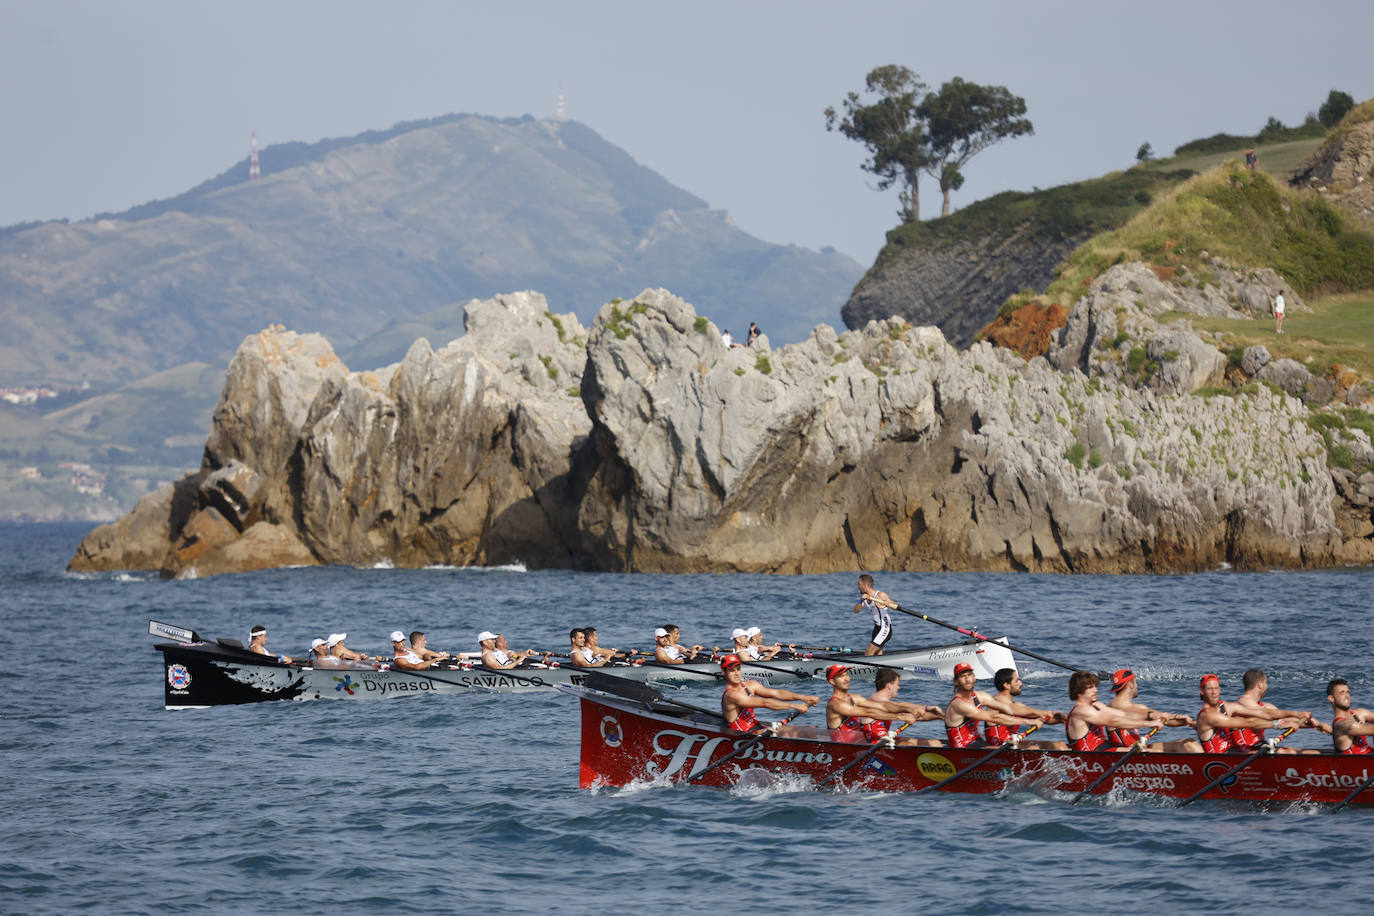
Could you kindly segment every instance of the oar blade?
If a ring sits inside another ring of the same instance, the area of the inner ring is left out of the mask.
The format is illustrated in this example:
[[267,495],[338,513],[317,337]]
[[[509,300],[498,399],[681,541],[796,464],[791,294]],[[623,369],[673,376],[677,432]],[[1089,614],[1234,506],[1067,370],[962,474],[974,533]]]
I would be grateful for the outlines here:
[[150,620],[148,631],[149,635],[157,636],[174,640],[185,643],[194,643],[203,641],[199,635],[192,629]]

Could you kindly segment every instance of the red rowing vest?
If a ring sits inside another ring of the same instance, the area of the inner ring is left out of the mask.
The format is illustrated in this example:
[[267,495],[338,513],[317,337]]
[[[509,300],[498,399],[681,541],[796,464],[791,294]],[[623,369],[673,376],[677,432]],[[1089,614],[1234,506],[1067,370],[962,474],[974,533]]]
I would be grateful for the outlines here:
[[1108,741],[1117,746],[1127,747],[1136,744],[1140,736],[1139,729],[1125,729],[1118,728],[1107,730]]
[[[1340,753],[1350,755],[1364,755],[1374,753],[1374,748],[1371,748],[1364,735],[1359,736],[1351,736],[1351,744],[1349,748]],[[1333,726],[1337,722],[1341,721],[1344,717],[1335,717],[1332,722]]]
[[880,720],[876,719],[862,727],[863,734],[870,743],[875,743],[885,737],[889,732],[891,725],[891,720]]
[[[958,726],[952,726],[946,725],[948,740],[951,746],[957,748],[971,747],[978,739],[978,720],[967,718]],[[982,705],[975,695],[973,699],[976,709],[983,709]]]
[[[1111,743],[1106,727],[1098,725],[1089,725],[1084,735],[1077,739],[1069,739],[1071,749],[1078,751],[1092,751]],[[1071,711],[1065,723],[1066,739],[1069,734],[1069,726],[1075,716],[1077,703]]]
[[[1212,737],[1202,742],[1204,751],[1210,753],[1225,753],[1233,747],[1230,730],[1223,728],[1214,728]],[[1219,704],[1219,710],[1223,715],[1227,714],[1224,702]],[[1199,711],[1198,718],[1205,711],[1205,707]]]
[[[753,707],[742,707],[739,712],[735,721],[728,724],[730,728],[749,733],[760,726]],[[749,697],[754,694],[746,688],[745,692]],[[732,688],[728,688],[724,693],[728,693]]]
[[1000,724],[984,721],[983,726],[985,743],[990,746],[999,746],[1007,742],[1013,734],[1019,733],[1021,726]]

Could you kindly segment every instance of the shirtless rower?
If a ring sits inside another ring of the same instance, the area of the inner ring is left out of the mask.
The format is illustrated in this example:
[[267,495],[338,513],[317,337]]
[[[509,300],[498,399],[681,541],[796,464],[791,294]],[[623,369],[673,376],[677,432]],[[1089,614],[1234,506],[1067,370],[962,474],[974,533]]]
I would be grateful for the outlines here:
[[[1245,690],[1231,707],[1233,712],[1244,714],[1253,709],[1275,709],[1274,704],[1265,700],[1268,685],[1267,676],[1262,669],[1252,668],[1244,672],[1242,680]],[[1231,740],[1236,747],[1254,751],[1265,741],[1265,728],[1252,728],[1232,729]],[[1277,749],[1280,754],[1320,754],[1321,750],[1314,748],[1301,748],[1283,747]],[[1331,726],[1313,718],[1310,722],[1310,727],[1315,727],[1327,734],[1331,734]],[[1293,721],[1279,721],[1276,727],[1301,724]]]
[[393,666],[398,669],[405,670],[422,670],[430,668],[437,662],[433,659],[422,659],[405,641],[405,634],[398,630],[392,632],[390,637],[393,649]]
[[489,631],[484,631],[478,634],[482,663],[485,667],[496,669],[507,669],[516,667],[534,652],[523,652],[511,653],[501,644],[502,640],[500,636]]
[[883,648],[890,639],[892,634],[891,618],[889,610],[899,607],[886,593],[876,590],[873,577],[869,574],[861,574],[858,579],[858,589],[861,597],[859,602],[854,606],[853,613],[857,614],[865,610],[870,612],[875,625],[864,655],[869,656],[883,654]]
[[755,715],[755,709],[794,710],[801,714],[820,701],[818,696],[800,694],[778,688],[766,687],[756,681],[743,679],[741,658],[732,653],[723,657],[720,663],[727,685],[721,697],[722,714],[730,729],[745,732],[755,732],[765,729],[776,729],[776,734],[783,737],[816,737],[816,730],[760,722]]
[[680,629],[672,623],[664,627],[657,628],[654,632],[656,646],[654,655],[657,661],[664,664],[682,664],[690,660],[695,661],[697,654],[705,647],[699,646],[694,646],[689,649],[685,649],[677,644]]
[[[910,703],[896,699],[901,683],[900,670],[889,667],[877,669],[875,677],[875,691],[866,698],[870,701],[888,703],[910,712],[917,722],[926,721],[942,721],[946,712],[941,706]],[[868,718],[863,726],[864,733],[871,743],[886,737],[892,730],[890,719]],[[906,737],[897,739],[897,744],[905,746],[941,746],[942,742],[937,739]]]
[[1332,731],[1333,747],[1337,754],[1363,755],[1374,752],[1374,745],[1367,739],[1374,735],[1374,712],[1364,708],[1353,708],[1348,682],[1342,678],[1335,678],[1328,683],[1327,698],[1333,709]]
[[[1136,702],[1139,691],[1138,679],[1130,669],[1120,669],[1114,673],[1111,686],[1114,696],[1109,705],[1112,709],[1143,715],[1153,712],[1165,727],[1190,727],[1194,725],[1193,717],[1184,714],[1170,713],[1152,709],[1148,705]],[[1161,741],[1147,744],[1145,751],[1200,753],[1203,747],[1194,737],[1172,741]],[[1111,743],[1120,746],[1127,746],[1136,742],[1140,736],[1138,729],[1109,729],[1109,739]]]
[[439,652],[427,648],[427,637],[423,632],[417,630],[410,633],[410,644],[412,649],[422,660],[441,661],[450,658],[450,654],[446,652]]
[[[1017,699],[1022,693],[1023,683],[1016,668],[1002,668],[994,674],[994,685],[998,691],[985,702],[988,707],[1010,715],[1033,718],[1046,723],[1062,723],[1066,720],[1063,712],[1036,708],[1028,705]],[[998,746],[1005,743],[1015,734],[1019,732],[1019,726],[984,722],[984,742],[989,746]],[[1069,747],[1065,742],[1053,741],[1032,741],[1023,743],[1022,747],[1061,750],[1065,750]]]
[[1004,713],[989,706],[991,697],[984,692],[976,690],[976,674],[972,666],[964,661],[955,666],[953,675],[954,695],[945,710],[944,719],[949,746],[957,748],[985,745],[978,735],[978,722],[986,722],[1008,725],[1034,725],[1042,720],[1038,718]]
[[1312,724],[1311,713],[1277,709],[1270,707],[1246,707],[1243,714],[1229,708],[1221,698],[1221,690],[1218,675],[1206,674],[1200,680],[1199,695],[1203,705],[1196,717],[1194,726],[1204,750],[1209,753],[1220,753],[1247,750],[1236,745],[1232,739],[1232,730],[1250,728],[1264,728],[1280,719],[1295,718],[1304,724]]
[[332,655],[336,658],[348,661],[380,661],[382,656],[369,656],[364,653],[353,650],[345,645],[345,641],[347,637],[345,633],[337,633],[329,636],[326,642]]
[[1152,709],[1144,712],[1114,709],[1098,701],[1099,680],[1096,674],[1086,671],[1076,671],[1071,675],[1069,683],[1069,698],[1075,702],[1065,720],[1066,735],[1071,749],[1077,751],[1127,751],[1137,743],[1134,739],[1124,744],[1113,743],[1111,732],[1126,729],[1152,728],[1163,721]]
[[870,743],[876,739],[870,739],[866,727],[878,718],[898,719],[909,724],[918,721],[913,713],[903,708],[906,704],[900,704],[870,700],[850,693],[851,679],[849,666],[834,664],[826,668],[826,677],[832,688],[832,695],[826,705],[826,724],[832,741],[847,743]]
[[262,625],[255,625],[250,632],[250,639],[248,651],[275,658],[280,662],[290,665],[293,661],[291,657],[269,651],[265,645],[267,633],[266,627]]

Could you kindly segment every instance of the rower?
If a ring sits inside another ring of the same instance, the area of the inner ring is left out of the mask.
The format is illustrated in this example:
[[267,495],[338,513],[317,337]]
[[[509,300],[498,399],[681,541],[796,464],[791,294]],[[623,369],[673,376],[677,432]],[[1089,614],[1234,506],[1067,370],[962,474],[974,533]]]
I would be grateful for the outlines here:
[[250,638],[248,651],[275,658],[280,662],[287,664],[291,664],[293,660],[288,656],[278,653],[271,653],[265,646],[267,631],[266,627],[262,625],[255,625],[250,631]]
[[826,705],[826,724],[832,741],[847,743],[870,743],[864,727],[878,717],[891,717],[911,724],[918,720],[913,713],[893,703],[871,701],[866,698],[852,695],[849,691],[851,684],[850,666],[835,664],[826,668],[826,677],[832,688],[832,695]]
[[340,663],[330,654],[327,639],[317,638],[312,641],[309,656],[310,665],[318,667],[335,667]]
[[410,643],[412,650],[422,659],[436,662],[450,658],[450,653],[431,650],[426,647],[426,635],[421,631],[416,630],[410,634]]
[[626,654],[616,649],[602,649],[598,643],[598,635],[595,627],[588,626],[583,629],[586,635],[586,647],[590,649],[594,656],[603,656],[606,661],[602,664],[614,662],[615,657]]
[[[994,674],[994,684],[998,691],[985,702],[988,707],[1010,715],[1033,718],[1046,723],[1064,723],[1065,713],[1032,707],[1017,699],[1022,693],[1023,683],[1016,668],[1002,668]],[[1010,740],[1012,735],[1019,732],[1021,727],[984,721],[984,741],[987,746],[999,746]],[[1055,741],[1034,741],[1022,743],[1021,747],[1060,750],[1068,749],[1067,743]]]
[[954,667],[953,680],[955,693],[945,710],[944,721],[950,746],[957,748],[985,745],[978,735],[978,721],[1008,725],[1033,725],[1039,722],[1039,718],[1004,713],[988,705],[991,699],[989,695],[975,689],[976,674],[972,666],[964,661]]
[[721,699],[722,714],[730,729],[743,732],[757,732],[775,729],[778,736],[785,737],[814,737],[815,730],[760,722],[756,717],[754,709],[794,710],[801,714],[820,701],[818,696],[800,694],[778,688],[766,687],[756,681],[743,679],[740,656],[731,653],[722,658],[720,664],[727,683]]
[[583,628],[574,628],[570,633],[571,650],[569,655],[575,667],[603,667],[611,661],[609,656],[599,654],[587,641],[587,630]]
[[1069,680],[1069,698],[1075,702],[1065,720],[1066,735],[1071,749],[1077,751],[1125,751],[1136,745],[1135,739],[1123,744],[1113,743],[1112,733],[1123,729],[1150,728],[1162,722],[1153,710],[1143,712],[1114,709],[1098,702],[1099,679],[1096,674],[1086,671],[1075,671]]
[[[1114,695],[1109,708],[1140,715],[1153,714],[1165,727],[1190,727],[1194,725],[1193,717],[1187,715],[1160,711],[1135,701],[1139,691],[1138,679],[1130,669],[1120,669],[1114,673],[1111,686]],[[1194,738],[1172,741],[1162,741],[1147,746],[1144,750],[1154,752],[1175,752],[1198,753],[1202,751],[1202,745]],[[1118,729],[1109,730],[1110,742],[1121,747],[1136,743],[1140,737],[1139,729]]]
[[694,660],[703,647],[698,645],[686,650],[677,644],[680,632],[678,627],[673,624],[669,624],[664,627],[656,628],[654,634],[656,647],[654,654],[656,661],[665,664],[682,664],[689,660]]
[[366,661],[370,660],[381,661],[381,656],[369,656],[364,653],[353,650],[345,645],[346,633],[338,633],[329,635],[327,643],[332,655],[336,658],[351,661]]
[[[765,661],[773,659],[782,651],[783,646],[779,643],[764,647],[761,628],[752,625],[746,631],[749,635],[749,646],[751,654],[756,661],[760,660]],[[790,647],[795,656],[795,645]]]
[[1374,713],[1365,708],[1352,708],[1352,700],[1348,682],[1342,678],[1335,678],[1328,683],[1327,698],[1333,710],[1332,730],[1333,746],[1336,753],[1353,755],[1370,754],[1374,749],[1367,739],[1374,734]]
[[[941,706],[910,703],[896,699],[901,683],[900,670],[890,667],[878,668],[875,678],[875,692],[866,697],[869,701],[889,703],[912,713],[918,722],[943,720],[946,711]],[[873,743],[887,735],[891,729],[891,720],[876,718],[867,721],[863,727],[865,736]],[[933,739],[913,738],[900,738],[896,743],[906,746],[941,746],[943,742]]]
[[733,641],[731,652],[744,661],[756,661],[755,653],[750,645],[750,634],[746,628],[735,628],[732,632],[731,637]]
[[500,669],[507,669],[516,667],[534,653],[529,651],[513,653],[508,652],[506,647],[501,645],[502,640],[500,636],[489,631],[484,631],[478,634],[479,645],[481,649],[482,664],[487,668]]
[[1264,728],[1277,720],[1285,718],[1296,718],[1304,724],[1313,724],[1310,713],[1275,709],[1271,707],[1246,707],[1243,714],[1237,711],[1228,709],[1222,698],[1218,675],[1208,673],[1200,679],[1199,696],[1204,704],[1195,718],[1194,726],[1204,750],[1209,753],[1223,753],[1229,751],[1243,752],[1248,749],[1236,745],[1232,739],[1233,729]]
[[[1245,690],[1230,708],[1238,714],[1247,714],[1256,710],[1275,709],[1274,704],[1265,701],[1268,683],[1266,674],[1262,669],[1252,668],[1244,672],[1242,679]],[[1248,750],[1256,750],[1264,741],[1264,727],[1232,729],[1231,740],[1236,747]],[[1309,723],[1289,722],[1278,722],[1279,727],[1291,724],[1297,727],[1315,727],[1326,733],[1331,734],[1331,726],[1312,718]],[[1279,754],[1320,754],[1320,749],[1283,747],[1276,750]]]
[[858,579],[858,589],[861,597],[859,602],[854,606],[853,613],[857,614],[866,610],[871,614],[874,624],[869,644],[864,654],[868,656],[883,654],[883,648],[892,636],[892,627],[890,610],[898,608],[898,604],[885,593],[876,589],[873,577],[869,574],[861,574]]
[[430,668],[435,664],[435,659],[423,659],[408,646],[405,641],[405,634],[398,630],[391,633],[391,641],[393,649],[393,664],[397,669],[406,670],[422,670]]

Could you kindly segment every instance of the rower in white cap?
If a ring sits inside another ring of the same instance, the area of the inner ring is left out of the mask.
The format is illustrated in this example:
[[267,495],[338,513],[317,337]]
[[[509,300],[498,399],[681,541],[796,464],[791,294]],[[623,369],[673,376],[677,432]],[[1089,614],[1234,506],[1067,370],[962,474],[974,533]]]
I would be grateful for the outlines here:
[[393,649],[393,662],[396,668],[404,670],[421,670],[431,668],[437,661],[433,659],[426,660],[419,657],[405,642],[405,634],[401,631],[397,630],[392,632],[390,637]]
[[482,664],[486,667],[496,669],[507,669],[515,667],[524,661],[535,652],[530,651],[510,653],[505,645],[501,645],[504,641],[500,635],[489,631],[484,631],[478,634],[478,641],[481,648]]
[[366,661],[370,660],[381,661],[381,656],[369,656],[364,653],[353,650],[345,645],[345,641],[347,637],[347,633],[333,633],[327,638],[326,643],[332,656],[347,661]]
[[689,649],[685,649],[677,644],[680,631],[678,626],[674,624],[670,624],[655,629],[654,633],[656,646],[654,654],[657,661],[666,664],[682,664],[689,660],[694,660],[704,647],[695,644]]

